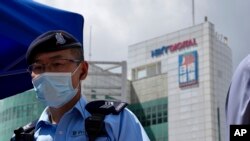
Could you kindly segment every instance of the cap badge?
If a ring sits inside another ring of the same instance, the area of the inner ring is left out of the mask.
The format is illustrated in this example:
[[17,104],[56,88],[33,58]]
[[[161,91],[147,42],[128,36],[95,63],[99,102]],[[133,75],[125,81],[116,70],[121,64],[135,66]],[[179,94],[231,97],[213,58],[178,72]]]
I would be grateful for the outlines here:
[[55,37],[57,41],[56,43],[59,44],[64,44],[66,41],[62,35],[61,33],[56,33]]

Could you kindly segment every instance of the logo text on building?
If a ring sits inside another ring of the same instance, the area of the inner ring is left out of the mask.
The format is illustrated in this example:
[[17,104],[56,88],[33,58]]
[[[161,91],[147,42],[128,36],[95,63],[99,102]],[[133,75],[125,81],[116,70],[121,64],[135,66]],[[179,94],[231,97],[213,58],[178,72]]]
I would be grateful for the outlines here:
[[169,50],[172,53],[178,50],[180,50],[191,47],[191,46],[195,46],[197,45],[195,37],[194,39],[191,39],[176,43],[172,45],[166,46],[162,46],[161,48],[157,48],[157,49],[151,51],[151,55],[152,59],[154,57],[158,57],[165,54],[168,54]]

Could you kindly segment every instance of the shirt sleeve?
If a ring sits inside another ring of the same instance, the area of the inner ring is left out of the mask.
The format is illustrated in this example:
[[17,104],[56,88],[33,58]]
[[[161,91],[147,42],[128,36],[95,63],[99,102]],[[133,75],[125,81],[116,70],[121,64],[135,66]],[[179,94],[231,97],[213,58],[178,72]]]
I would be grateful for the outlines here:
[[108,115],[105,120],[105,126],[109,136],[114,137],[114,140],[121,141],[129,140],[130,141],[149,141],[149,139],[144,129],[141,124],[137,118],[131,111],[126,108],[118,115]]

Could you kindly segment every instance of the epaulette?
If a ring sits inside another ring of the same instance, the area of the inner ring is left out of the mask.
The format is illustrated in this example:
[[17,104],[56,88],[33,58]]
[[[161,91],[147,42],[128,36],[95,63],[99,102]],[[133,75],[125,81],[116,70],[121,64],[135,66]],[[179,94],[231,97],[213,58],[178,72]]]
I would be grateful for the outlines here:
[[116,115],[120,113],[128,104],[124,102],[113,101],[97,100],[95,101],[93,101],[87,104],[86,107],[85,107],[88,112],[92,114],[104,114],[102,115],[114,114]]
[[31,122],[26,125],[15,130],[14,129],[14,134],[12,138],[11,137],[11,141],[33,141],[34,139],[34,132],[36,124],[38,120],[34,120],[36,121]]
[[124,102],[110,101],[100,100],[96,100],[98,101],[93,101],[87,104],[85,108],[91,115],[91,116],[85,119],[85,128],[87,133],[89,137],[89,141],[94,141],[97,137],[104,136],[107,134],[106,129],[105,131],[105,126],[104,122],[105,116],[111,114],[118,115],[128,104]]

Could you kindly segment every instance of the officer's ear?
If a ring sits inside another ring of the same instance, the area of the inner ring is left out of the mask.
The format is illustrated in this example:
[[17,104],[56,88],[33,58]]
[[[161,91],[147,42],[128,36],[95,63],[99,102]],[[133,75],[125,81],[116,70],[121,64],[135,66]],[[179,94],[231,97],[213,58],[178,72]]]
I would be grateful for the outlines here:
[[80,76],[80,80],[84,80],[87,76],[88,72],[88,63],[86,61],[82,61],[81,64],[82,67],[81,68],[82,70]]

